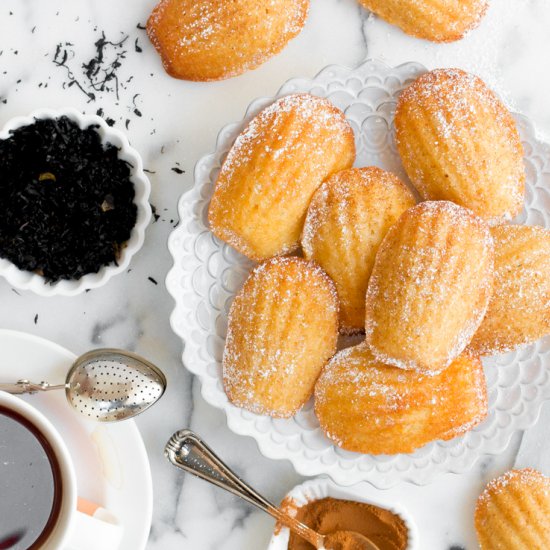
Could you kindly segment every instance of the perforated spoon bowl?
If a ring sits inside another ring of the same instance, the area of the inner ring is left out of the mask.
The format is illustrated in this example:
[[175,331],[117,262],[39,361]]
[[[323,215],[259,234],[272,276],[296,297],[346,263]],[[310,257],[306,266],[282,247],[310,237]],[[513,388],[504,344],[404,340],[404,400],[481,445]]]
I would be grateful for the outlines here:
[[0,390],[13,394],[30,394],[42,391],[65,389],[67,400],[74,409],[88,418],[103,422],[119,421],[134,417],[149,408],[161,398],[166,388],[166,378],[160,369],[145,359],[128,351],[107,348],[90,351],[77,358],[68,372],[65,384],[53,385],[43,382],[37,384],[24,380],[9,384],[0,384]]

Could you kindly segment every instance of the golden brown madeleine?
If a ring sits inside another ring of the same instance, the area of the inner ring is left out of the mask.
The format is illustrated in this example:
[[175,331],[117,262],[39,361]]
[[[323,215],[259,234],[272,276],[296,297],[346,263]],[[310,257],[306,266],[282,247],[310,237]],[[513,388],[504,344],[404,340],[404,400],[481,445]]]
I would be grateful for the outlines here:
[[523,159],[523,150],[514,119],[498,97],[477,77],[458,69],[438,69],[421,76],[400,95],[395,117],[397,147],[407,174],[425,200],[448,200],[473,210],[476,214],[492,223],[500,222],[519,213],[523,205],[525,174]]
[[481,550],[546,550],[550,548],[550,479],[534,469],[526,469],[509,471],[490,482],[478,499],[475,514],[475,525]]
[[309,6],[309,0],[271,0],[260,2],[253,0],[161,0],[152,13],[147,23],[147,31],[151,41],[161,56],[165,70],[175,78],[198,81],[207,81],[225,79],[255,68],[283,49],[290,40],[300,33],[304,25]]
[[302,236],[302,247],[306,258],[315,260],[335,282],[340,300],[340,327],[344,332],[363,331],[365,323],[365,296],[377,249],[386,233],[404,211],[413,206],[416,201],[410,190],[396,176],[377,167],[343,170],[328,178],[316,191],[309,206]]
[[315,382],[324,364],[335,353],[338,330],[338,300],[334,284],[317,264],[297,257],[282,257],[269,260],[256,267],[251,273],[231,306],[228,330],[223,358],[223,377],[224,387],[230,401],[237,406],[256,413],[285,418],[294,415],[311,396]]
[[409,453],[435,439],[448,440],[464,433],[480,423],[487,416],[487,399],[486,384],[481,361],[466,354],[461,355],[441,374],[434,376],[424,376],[383,364],[375,359],[365,343],[339,352],[325,367],[315,386],[315,411],[323,430],[328,438],[344,449],[367,454],[388,454]]
[[378,251],[368,287],[366,299],[366,340],[375,356],[382,362],[403,368],[434,374],[441,372],[465,349],[484,317],[492,291],[493,267],[493,245],[488,226],[470,211],[447,201],[421,203],[405,212],[387,233]]
[[218,177],[209,210],[209,220],[212,232],[246,256],[257,261],[293,251],[297,248],[308,205],[314,192],[325,178],[335,172],[351,167],[355,158],[355,146],[353,132],[343,113],[327,100],[307,94],[298,94],[281,98],[258,114],[236,140],[223,165]]
[[359,0],[363,6],[378,15],[389,23],[399,27],[408,34],[417,37],[436,42],[449,42],[459,40],[469,31],[478,25],[486,11],[488,6],[488,0]]
[[492,228],[491,232],[493,237],[495,249],[495,276],[492,297],[485,317],[471,343],[470,348],[477,354],[491,354],[509,351],[517,347],[534,341],[550,332],[550,231],[544,228],[519,225],[503,225]]

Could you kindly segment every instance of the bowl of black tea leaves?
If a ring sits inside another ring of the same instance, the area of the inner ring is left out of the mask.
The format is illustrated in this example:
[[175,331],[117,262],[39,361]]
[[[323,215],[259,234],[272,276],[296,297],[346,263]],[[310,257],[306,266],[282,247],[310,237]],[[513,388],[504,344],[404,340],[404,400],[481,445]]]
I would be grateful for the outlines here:
[[43,296],[72,295],[104,285],[113,275],[126,271],[132,256],[142,247],[145,229],[151,218],[151,208],[149,203],[150,183],[143,170],[141,158],[122,132],[108,126],[100,116],[82,114],[72,108],[58,111],[42,109],[23,117],[17,117],[8,122],[0,132],[0,274],[15,288],[33,291]]

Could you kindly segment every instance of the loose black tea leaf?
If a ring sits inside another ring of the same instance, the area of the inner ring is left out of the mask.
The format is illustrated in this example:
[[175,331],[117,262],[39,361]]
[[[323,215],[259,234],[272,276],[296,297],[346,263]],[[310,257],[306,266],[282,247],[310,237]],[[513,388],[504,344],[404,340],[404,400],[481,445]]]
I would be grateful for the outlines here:
[[151,204],[152,214],[154,219],[153,223],[156,223],[160,217],[160,216],[157,212],[157,210],[155,206]]
[[75,45],[70,42],[60,42],[56,47],[53,57],[53,62],[56,66],[64,68],[67,74],[66,86],[71,88],[74,84],[87,96],[89,101],[95,101],[98,93],[113,92],[119,100],[119,89],[122,84],[119,78],[118,71],[126,57],[127,51],[124,46],[129,35],[125,35],[118,41],[108,40],[102,31],[100,38],[94,43],[95,55],[91,58],[81,63],[80,67],[74,67],[74,60],[76,55],[74,49]]
[[111,144],[103,145],[94,125],[82,130],[66,116],[56,119],[41,119],[32,124],[11,131],[11,137],[0,141],[0,256],[9,260],[21,269],[39,273],[52,283],[61,279],[78,279],[88,273],[95,273],[105,265],[116,263],[121,249],[129,238],[137,218],[137,209],[134,203],[134,187],[130,177],[130,166],[118,157],[118,149]]

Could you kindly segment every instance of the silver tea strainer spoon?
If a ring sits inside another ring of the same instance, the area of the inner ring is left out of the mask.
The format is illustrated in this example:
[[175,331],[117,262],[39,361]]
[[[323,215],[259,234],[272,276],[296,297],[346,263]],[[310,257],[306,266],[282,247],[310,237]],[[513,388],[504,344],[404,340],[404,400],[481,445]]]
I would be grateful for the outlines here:
[[160,399],[166,388],[166,378],[160,369],[142,357],[127,351],[112,349],[98,349],[86,353],[76,359],[67,374],[65,384],[53,385],[43,382],[36,384],[23,379],[15,383],[0,383],[0,390],[13,394],[30,394],[42,391],[64,389],[69,403],[76,411],[91,419],[103,422],[119,421],[134,417],[147,409]]
[[368,538],[356,532],[348,531],[339,531],[326,535],[317,532],[286,513],[282,509],[275,506],[253,489],[233,472],[206,444],[199,436],[190,430],[180,430],[174,434],[165,446],[165,456],[173,465],[221,488],[243,499],[267,513],[318,549],[333,550],[380,550],[378,546]]

